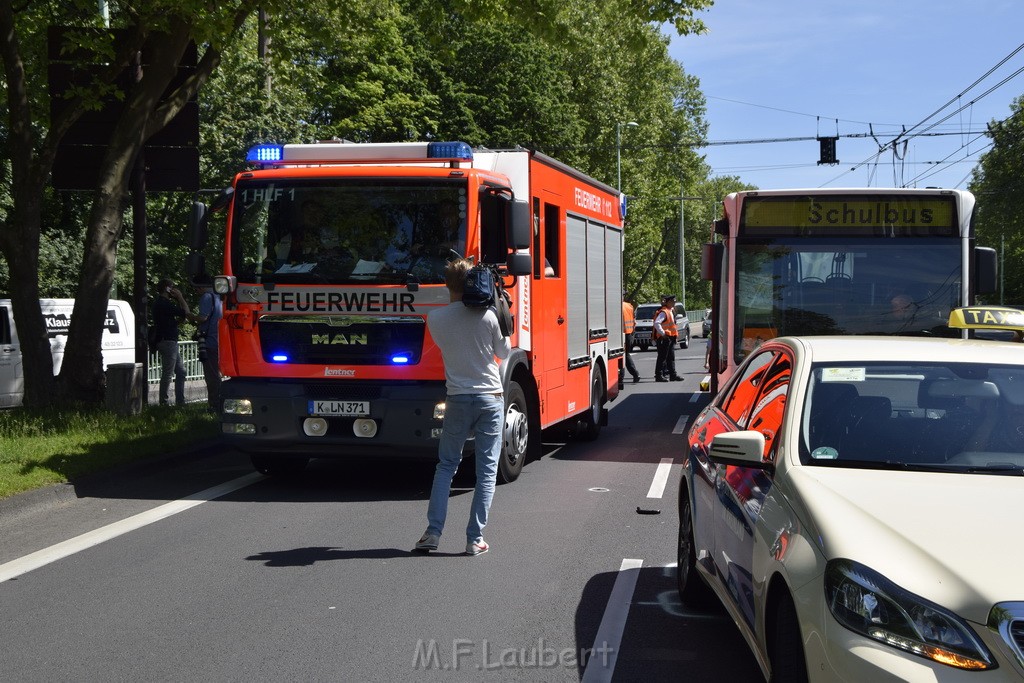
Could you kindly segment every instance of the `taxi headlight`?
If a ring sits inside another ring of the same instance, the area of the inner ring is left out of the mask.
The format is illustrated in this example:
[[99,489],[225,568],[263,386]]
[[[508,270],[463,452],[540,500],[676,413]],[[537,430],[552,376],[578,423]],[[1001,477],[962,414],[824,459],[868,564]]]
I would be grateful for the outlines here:
[[252,415],[252,404],[250,399],[238,399],[228,398],[223,400],[223,409],[225,414],[236,415]]
[[948,610],[900,587],[872,569],[847,559],[836,559],[827,564],[824,580],[826,601],[833,616],[846,628],[888,645],[955,668],[971,670],[991,669],[997,667],[993,657],[965,622]]

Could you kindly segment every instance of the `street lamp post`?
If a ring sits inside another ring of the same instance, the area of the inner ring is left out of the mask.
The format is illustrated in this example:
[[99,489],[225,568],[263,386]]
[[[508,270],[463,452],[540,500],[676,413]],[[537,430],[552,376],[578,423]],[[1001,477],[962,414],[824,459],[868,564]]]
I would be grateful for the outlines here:
[[684,254],[685,250],[685,226],[684,209],[685,201],[692,201],[703,200],[706,198],[690,196],[685,196],[684,191],[685,190],[683,181],[681,179],[681,190],[678,199],[680,203],[679,249],[679,269],[681,281],[682,297],[681,301],[686,307],[685,260]]
[[621,192],[622,185],[621,178],[621,128],[623,125],[631,127],[636,127],[640,124],[634,121],[624,122],[616,122],[616,144],[617,166],[617,182],[616,189]]

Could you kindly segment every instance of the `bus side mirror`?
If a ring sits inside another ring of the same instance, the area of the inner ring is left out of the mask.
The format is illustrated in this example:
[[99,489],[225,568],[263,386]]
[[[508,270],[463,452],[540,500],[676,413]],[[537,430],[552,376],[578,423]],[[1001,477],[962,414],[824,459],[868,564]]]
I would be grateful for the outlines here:
[[701,275],[702,279],[711,281],[715,279],[716,265],[721,259],[722,246],[721,243],[706,243],[702,245],[701,258]]
[[998,288],[998,276],[997,255],[995,249],[986,247],[975,247],[974,252],[974,288],[975,294],[990,294],[996,292]]

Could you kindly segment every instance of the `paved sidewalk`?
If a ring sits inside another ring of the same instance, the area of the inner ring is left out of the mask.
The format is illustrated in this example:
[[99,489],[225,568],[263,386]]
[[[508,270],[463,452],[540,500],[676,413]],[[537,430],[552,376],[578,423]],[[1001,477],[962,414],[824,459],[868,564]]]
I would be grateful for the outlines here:
[[[187,380],[185,386],[185,399],[187,403],[205,402],[207,399],[206,385],[204,380]],[[152,406],[159,405],[159,383],[148,383],[148,405]],[[174,399],[174,388],[173,381],[169,389],[169,395],[172,402]]]

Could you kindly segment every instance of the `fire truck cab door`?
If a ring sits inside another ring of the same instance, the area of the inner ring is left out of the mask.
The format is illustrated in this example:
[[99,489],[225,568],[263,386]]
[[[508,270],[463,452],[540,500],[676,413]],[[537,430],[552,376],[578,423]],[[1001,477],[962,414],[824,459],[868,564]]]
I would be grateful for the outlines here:
[[[565,383],[567,367],[568,305],[566,291],[564,249],[546,248],[543,253],[543,267],[538,279],[534,279],[535,330],[534,345],[540,366],[543,371],[543,388],[548,405],[559,405],[560,402],[550,403],[557,398],[550,393],[561,389]],[[562,232],[558,206],[546,203],[544,217],[545,223],[543,227],[545,233],[554,233],[545,241],[558,240]]]

